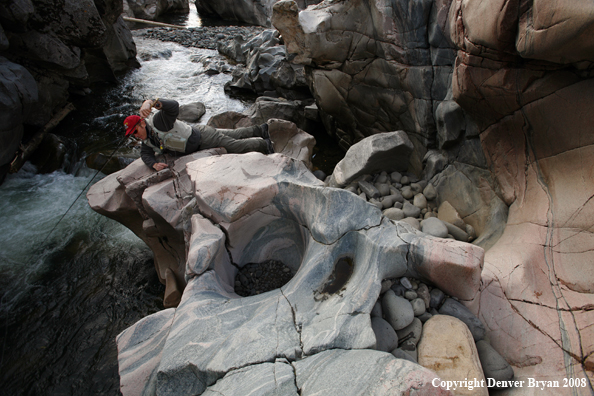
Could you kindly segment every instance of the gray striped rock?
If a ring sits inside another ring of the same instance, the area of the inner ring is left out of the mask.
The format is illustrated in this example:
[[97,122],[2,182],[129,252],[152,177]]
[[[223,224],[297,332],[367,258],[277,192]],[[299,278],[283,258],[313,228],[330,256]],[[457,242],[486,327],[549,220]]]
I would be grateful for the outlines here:
[[[370,315],[380,293],[382,280],[409,275],[427,280],[445,290],[453,284],[460,298],[479,289],[473,277],[480,275],[482,249],[458,242],[429,237],[404,223],[391,221],[382,216],[381,211],[347,191],[325,187],[300,161],[278,154],[250,153],[201,158],[186,165],[190,197],[184,198],[184,205],[171,198],[170,191],[162,186],[154,189],[155,195],[142,198],[153,203],[151,208],[182,208],[181,213],[171,210],[160,215],[183,231],[187,249],[185,275],[187,284],[174,315],[166,318],[150,317],[126,330],[118,340],[122,388],[125,396],[142,394],[181,395],[228,393],[239,381],[244,383],[243,394],[293,394],[287,362],[293,362],[298,388],[304,395],[306,389],[318,392],[336,379],[336,371],[348,372],[348,380],[335,388],[347,396],[365,390],[374,392],[384,388],[405,392],[413,386],[411,380],[400,375],[408,373],[431,387],[430,392],[438,392],[429,384],[434,375],[385,353],[364,350],[376,347],[376,337],[370,322]],[[239,267],[268,260],[279,260],[296,274],[281,288],[250,297],[241,297],[234,293],[234,278]],[[457,273],[475,268],[476,274],[449,279],[446,285],[435,267]],[[128,341],[125,334],[135,334],[139,328],[144,333],[142,344]],[[412,314],[410,303],[388,290],[385,294],[403,300]],[[270,379],[276,371],[282,380],[273,384]],[[400,309],[390,306],[389,318]],[[355,369],[362,364],[374,370]]]
[[365,350],[333,350],[321,353],[293,363],[295,368],[297,385],[303,395],[359,395],[392,396],[414,394],[430,396],[435,395],[452,395],[449,391],[432,385],[432,381],[437,377],[435,373],[409,361],[395,358],[392,354],[377,351]]

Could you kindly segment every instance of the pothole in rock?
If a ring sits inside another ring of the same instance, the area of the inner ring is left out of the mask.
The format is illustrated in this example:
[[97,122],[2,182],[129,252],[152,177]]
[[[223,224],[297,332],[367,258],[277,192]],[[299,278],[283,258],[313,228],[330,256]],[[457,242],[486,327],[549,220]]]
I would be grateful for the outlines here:
[[242,297],[246,297],[256,295],[282,287],[291,280],[294,275],[289,267],[288,267],[281,262],[276,260],[268,260],[261,263],[249,263],[241,268],[235,278],[235,292]]

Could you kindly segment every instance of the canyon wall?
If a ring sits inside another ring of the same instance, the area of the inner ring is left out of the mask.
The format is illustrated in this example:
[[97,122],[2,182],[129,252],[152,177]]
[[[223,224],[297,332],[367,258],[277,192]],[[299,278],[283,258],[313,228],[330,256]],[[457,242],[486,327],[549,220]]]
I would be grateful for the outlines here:
[[[593,168],[594,77],[594,5],[561,1],[478,1],[474,0],[398,1],[326,1],[302,11],[292,0],[276,2],[271,22],[280,32],[294,61],[306,65],[310,85],[329,131],[345,149],[367,135],[404,129],[416,146],[409,169],[420,175],[432,157],[441,157],[441,167],[454,176],[443,182],[441,196],[444,192],[470,216],[473,208],[471,197],[480,197],[484,206],[495,200],[509,208],[505,230],[487,248],[480,296],[466,303],[485,322],[492,345],[513,365],[517,379],[561,380],[572,377],[588,379],[588,387],[577,392],[591,392],[593,344],[594,270],[592,265],[594,193]],[[511,389],[506,392],[516,394],[520,389]],[[563,394],[556,388],[552,394]]]
[[43,127],[70,99],[71,94],[83,95],[89,92],[88,87],[94,81],[116,81],[115,75],[139,65],[136,59],[136,48],[129,29],[121,18],[122,2],[115,0],[91,0],[54,2],[45,0],[6,0],[0,6],[0,101],[4,106],[1,117],[0,130],[0,179],[4,177],[18,147],[28,130],[30,135]]

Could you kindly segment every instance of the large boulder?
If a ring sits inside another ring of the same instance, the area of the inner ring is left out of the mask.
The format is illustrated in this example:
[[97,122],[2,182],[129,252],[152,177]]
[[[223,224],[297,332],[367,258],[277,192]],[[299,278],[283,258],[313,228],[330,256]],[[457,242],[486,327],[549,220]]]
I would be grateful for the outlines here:
[[483,396],[489,396],[487,384],[473,337],[466,325],[460,320],[454,317],[446,315],[435,315],[426,322],[423,328],[423,333],[419,343],[418,352],[418,360],[419,364],[435,372],[445,381],[456,381],[456,384],[451,386],[456,395]]
[[361,141],[351,147],[347,152],[345,156],[336,166],[329,182],[331,186],[343,187],[360,177],[369,174],[381,171],[391,172],[396,171],[406,171],[408,168],[410,155],[414,148],[412,143],[404,131],[393,132],[376,134]]
[[[473,270],[476,275],[481,271],[482,249],[465,243],[429,237],[402,223],[394,223],[383,217],[380,210],[347,191],[325,187],[305,166],[302,161],[277,154],[248,153],[239,155],[208,156],[186,162],[176,189],[185,193],[176,199],[169,179],[154,185],[152,193],[145,191],[142,198],[146,213],[158,227],[152,244],[167,241],[170,247],[173,240],[160,234],[166,225],[183,233],[187,254],[182,264],[187,284],[174,315],[164,313],[154,319],[146,319],[126,330],[118,339],[119,354],[122,358],[122,390],[133,394],[140,389],[153,389],[158,394],[214,394],[223,389],[231,389],[242,379],[242,394],[251,392],[245,387],[262,386],[272,392],[278,387],[292,394],[294,384],[303,392],[322,393],[329,382],[343,394],[405,394],[413,389],[423,389],[423,394],[450,394],[432,383],[438,377],[419,366],[395,358],[390,354],[370,350],[377,346],[369,315],[380,293],[382,279],[414,274],[446,289],[443,278],[432,273],[432,265],[443,262]],[[240,267],[268,260],[280,261],[290,268],[293,278],[284,286],[249,297],[240,297],[235,292],[235,278]],[[479,286],[460,277],[448,281],[465,290],[458,297],[475,293]],[[107,201],[106,186],[112,175],[93,186],[89,194],[90,202],[103,193]],[[345,370],[349,373],[344,380],[336,381],[337,375]],[[271,373],[277,369],[279,381],[272,383]],[[117,219],[118,213],[112,209],[112,217]],[[253,382],[258,374],[263,381]],[[115,197],[108,200],[117,206]],[[370,372],[362,367],[375,367]]]
[[[513,367],[518,381],[530,378],[559,381],[560,377],[593,381],[594,332],[591,309],[594,303],[594,275],[591,264],[594,241],[588,220],[593,214],[592,200],[594,185],[589,182],[594,161],[594,136],[587,132],[593,123],[594,83],[592,68],[594,12],[592,4],[580,4],[563,1],[551,2],[536,0],[532,2],[454,0],[450,10],[450,35],[459,48],[452,84],[453,98],[477,124],[481,143],[489,169],[498,185],[497,195],[509,208],[507,224],[500,237],[486,253],[481,292],[469,306],[485,325],[490,342]],[[591,390],[560,388],[545,390],[544,394],[589,394]]]

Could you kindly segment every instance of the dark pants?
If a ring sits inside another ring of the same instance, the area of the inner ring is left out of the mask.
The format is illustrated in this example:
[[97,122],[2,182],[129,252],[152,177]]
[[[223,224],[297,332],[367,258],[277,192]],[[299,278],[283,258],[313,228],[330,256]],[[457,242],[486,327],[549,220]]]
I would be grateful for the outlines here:
[[[267,143],[261,136],[262,132],[259,126],[246,127],[235,129],[217,129],[205,125],[201,125],[196,128],[200,130],[200,135],[201,141],[198,148],[192,151],[220,147],[224,147],[228,153],[244,153],[257,151],[266,154],[267,152]],[[192,147],[188,146],[185,152],[191,152]],[[188,144],[192,143],[189,139]]]

